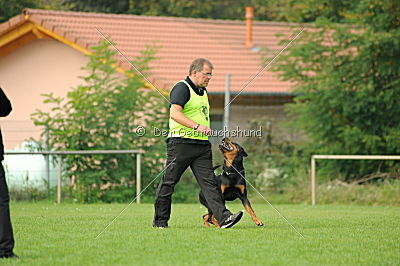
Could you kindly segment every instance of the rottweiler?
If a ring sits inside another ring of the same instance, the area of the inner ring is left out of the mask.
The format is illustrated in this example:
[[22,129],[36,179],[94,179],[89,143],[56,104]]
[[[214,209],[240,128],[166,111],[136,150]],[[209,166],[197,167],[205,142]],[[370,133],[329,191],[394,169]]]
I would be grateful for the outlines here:
[[[243,163],[243,158],[248,156],[244,149],[239,144],[232,142],[229,138],[225,137],[219,145],[219,148],[222,153],[224,158],[223,173],[220,175],[216,176],[217,182],[223,197],[224,202],[227,201],[232,201],[238,198],[241,200],[243,205],[252,218],[252,219],[257,226],[262,226],[264,225],[256,216],[247,197],[245,174]],[[204,196],[200,190],[199,198],[201,203],[208,209],[208,213],[203,216],[204,225],[210,228],[210,223],[218,227],[220,226],[214,217],[211,211],[207,206],[207,203]],[[215,171],[221,165],[214,167]]]

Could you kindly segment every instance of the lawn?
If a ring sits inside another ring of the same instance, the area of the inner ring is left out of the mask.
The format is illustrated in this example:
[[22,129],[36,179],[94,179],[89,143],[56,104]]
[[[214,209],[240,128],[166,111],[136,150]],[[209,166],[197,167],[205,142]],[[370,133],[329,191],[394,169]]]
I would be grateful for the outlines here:
[[[15,251],[21,258],[17,260],[5,260],[0,262],[5,265],[151,265],[206,265],[274,265],[282,264],[297,265],[325,264],[336,265],[354,265],[358,264],[371,265],[394,265],[400,263],[400,207],[323,205],[324,206],[292,205],[279,205],[275,206],[301,231],[305,238],[296,233],[280,216],[266,204],[257,204],[253,206],[257,215],[266,224],[262,228],[254,225],[249,215],[245,214],[241,222],[231,229],[206,228],[202,225],[201,216],[205,211],[199,204],[181,204],[173,205],[173,215],[168,229],[157,229],[151,227],[153,208],[151,204],[131,205],[98,239],[94,239],[102,230],[126,205],[122,204],[94,204],[90,205],[41,203],[12,203],[11,209],[16,241]],[[238,204],[227,204],[232,211],[244,209]]]

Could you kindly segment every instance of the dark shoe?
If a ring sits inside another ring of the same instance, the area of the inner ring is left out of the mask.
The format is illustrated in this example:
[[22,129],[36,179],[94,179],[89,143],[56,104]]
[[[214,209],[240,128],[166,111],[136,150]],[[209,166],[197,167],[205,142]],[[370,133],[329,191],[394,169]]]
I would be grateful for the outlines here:
[[165,229],[169,227],[167,226],[161,226],[153,225],[153,228]]
[[153,222],[153,228],[158,228],[163,229],[168,228],[168,224],[164,222]]
[[17,259],[20,257],[18,256],[14,253],[10,253],[8,254],[0,255],[0,258],[13,258]]
[[221,224],[221,229],[228,228],[232,227],[234,225],[238,222],[239,222],[243,215],[243,211],[240,211],[236,214],[232,214],[225,219]]

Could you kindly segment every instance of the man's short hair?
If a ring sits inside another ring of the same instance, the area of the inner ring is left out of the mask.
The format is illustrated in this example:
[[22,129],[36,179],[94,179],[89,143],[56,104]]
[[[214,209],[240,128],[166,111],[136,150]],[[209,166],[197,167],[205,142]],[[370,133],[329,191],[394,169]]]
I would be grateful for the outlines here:
[[204,64],[206,64],[212,69],[214,68],[212,63],[207,59],[203,58],[197,58],[191,63],[189,71],[189,75],[195,70],[202,72],[201,71],[203,70]]

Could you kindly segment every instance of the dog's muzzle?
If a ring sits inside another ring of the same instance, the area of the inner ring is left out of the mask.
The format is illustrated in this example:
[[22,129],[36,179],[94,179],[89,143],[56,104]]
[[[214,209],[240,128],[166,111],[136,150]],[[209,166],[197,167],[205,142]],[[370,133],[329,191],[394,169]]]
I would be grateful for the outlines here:
[[230,142],[228,142],[224,139],[226,138],[222,139],[221,144],[219,144],[220,149],[223,149],[227,151],[232,151],[234,148],[228,143]]

